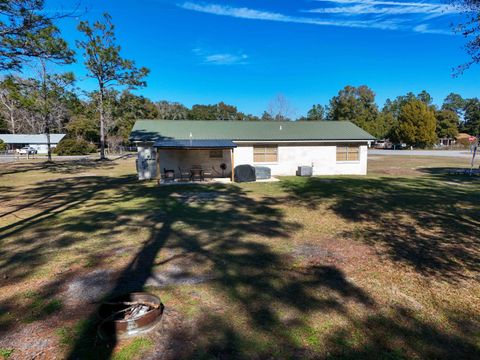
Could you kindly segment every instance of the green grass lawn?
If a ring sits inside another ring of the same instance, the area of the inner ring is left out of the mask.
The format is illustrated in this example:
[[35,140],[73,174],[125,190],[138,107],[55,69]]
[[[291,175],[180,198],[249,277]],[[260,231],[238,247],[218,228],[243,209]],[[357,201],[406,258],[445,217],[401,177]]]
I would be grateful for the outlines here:
[[[233,185],[158,186],[153,182],[137,182],[133,158],[109,162],[67,161],[48,166],[39,160],[13,164],[1,164],[0,179],[0,356],[20,359],[40,353],[46,357],[101,358],[177,358],[316,358],[332,359],[480,358],[480,179],[446,175],[449,167],[468,167],[468,159],[371,156],[368,176],[319,177],[307,178],[285,177],[280,182]],[[137,340],[101,342],[96,339],[96,304],[68,292],[73,281],[101,270],[110,271],[106,296],[144,289],[160,296],[167,309],[161,327]],[[162,286],[152,286],[150,280],[161,275],[171,280]]]

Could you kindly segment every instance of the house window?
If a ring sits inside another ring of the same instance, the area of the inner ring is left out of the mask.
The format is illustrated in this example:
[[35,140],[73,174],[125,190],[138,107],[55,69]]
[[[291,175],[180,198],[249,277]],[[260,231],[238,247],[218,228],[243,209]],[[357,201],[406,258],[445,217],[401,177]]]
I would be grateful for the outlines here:
[[210,150],[209,153],[209,158],[214,159],[223,159],[223,150]]
[[254,162],[257,163],[270,163],[277,162],[278,160],[278,147],[276,146],[254,146]]
[[336,151],[336,161],[359,161],[359,146],[337,146]]

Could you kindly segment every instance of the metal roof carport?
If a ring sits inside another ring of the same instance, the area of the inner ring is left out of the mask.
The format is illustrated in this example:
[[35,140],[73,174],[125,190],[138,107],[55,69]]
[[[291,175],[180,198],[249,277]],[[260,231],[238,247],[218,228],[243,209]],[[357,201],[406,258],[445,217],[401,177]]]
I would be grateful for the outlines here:
[[234,149],[238,146],[229,140],[187,140],[167,139],[155,141],[152,147],[156,148],[157,176],[158,182],[160,183],[161,176],[160,175],[160,160],[159,151],[160,149],[171,150],[200,150],[223,149],[230,149],[231,167],[231,181],[234,182]]

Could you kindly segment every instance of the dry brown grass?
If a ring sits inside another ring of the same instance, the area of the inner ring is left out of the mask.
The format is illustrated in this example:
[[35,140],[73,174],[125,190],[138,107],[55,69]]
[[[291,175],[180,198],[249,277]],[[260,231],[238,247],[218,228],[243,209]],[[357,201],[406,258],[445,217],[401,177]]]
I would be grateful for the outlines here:
[[[479,198],[480,183],[478,179],[445,176],[445,168],[467,166],[465,159],[388,157],[372,156],[367,177],[284,178],[281,182],[234,185],[158,187],[152,182],[142,183],[135,180],[133,158],[109,162],[64,162],[50,167],[38,162],[3,165],[0,171],[0,287],[0,349],[15,349],[10,358],[22,358],[37,353],[84,358],[120,356],[135,357],[135,347],[142,343],[142,358],[156,353],[168,358],[476,358],[480,352]],[[109,271],[105,296],[144,288],[160,296],[167,308],[162,328],[138,343],[114,341],[109,347],[95,341],[95,304],[71,295],[69,284],[101,268]],[[162,287],[151,286],[152,275],[167,281]]]

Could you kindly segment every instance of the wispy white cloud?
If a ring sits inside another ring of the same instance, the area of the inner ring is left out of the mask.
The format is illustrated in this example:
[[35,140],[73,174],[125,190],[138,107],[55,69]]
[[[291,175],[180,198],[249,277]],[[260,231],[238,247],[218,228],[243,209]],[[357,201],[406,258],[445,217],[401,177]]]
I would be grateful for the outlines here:
[[261,20],[282,22],[297,23],[326,26],[336,26],[358,28],[398,29],[398,25],[395,21],[385,20],[387,21],[353,20],[325,20],[314,18],[285,15],[280,13],[258,10],[242,7],[235,7],[213,4],[201,4],[190,2],[186,2],[179,5],[181,7],[188,10],[224,16],[228,16],[237,18]]
[[207,64],[218,65],[243,65],[247,64],[248,55],[241,53],[236,53],[238,54],[224,52],[220,53],[208,51],[202,48],[194,48],[192,51],[201,59],[203,63]]
[[458,9],[450,5],[445,4],[431,3],[399,2],[386,1],[364,0],[320,0],[321,2],[338,4],[343,5],[353,5],[351,6],[344,6],[324,7],[307,10],[305,12],[313,13],[332,14],[357,15],[369,14],[386,15],[404,15],[415,14],[444,15],[458,13]]
[[355,28],[368,28],[386,30],[406,30],[423,33],[436,34],[448,34],[448,30],[434,29],[427,21],[440,16],[457,13],[457,9],[445,4],[417,2],[399,2],[384,0],[316,0],[320,2],[334,4],[334,6],[324,7],[301,11],[308,13],[319,15],[318,17],[288,15],[272,11],[261,10],[244,7],[238,7],[208,3],[199,3],[188,1],[177,5],[183,9],[222,16],[227,16],[236,18],[316,25],[321,26],[331,26]]
[[246,64],[246,59],[247,61],[248,56],[244,54],[240,55],[231,54],[227,53],[222,53],[220,54],[215,54],[207,55],[205,58],[205,62],[207,63],[219,65],[227,65],[242,64]]
[[[330,2],[342,4],[352,4],[357,3],[375,5],[382,5],[403,6],[429,7],[436,4],[432,3],[426,2],[403,2],[393,1],[371,0],[315,0],[318,2]],[[437,4],[435,5],[439,5],[441,4]]]
[[425,24],[419,24],[413,28],[413,31],[420,33],[426,34],[430,34],[449,35],[453,35],[455,34],[451,31],[447,30],[430,28],[429,25]]

